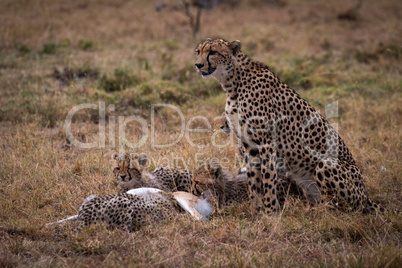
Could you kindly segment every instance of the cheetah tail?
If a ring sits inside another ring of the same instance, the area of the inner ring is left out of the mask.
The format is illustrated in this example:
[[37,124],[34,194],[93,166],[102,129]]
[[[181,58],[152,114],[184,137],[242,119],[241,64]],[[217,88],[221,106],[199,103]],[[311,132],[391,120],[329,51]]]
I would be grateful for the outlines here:
[[369,199],[367,201],[366,210],[365,208],[364,212],[369,213],[377,213],[379,212],[384,213],[385,211],[385,209],[381,207],[377,204],[373,202]]
[[[387,212],[388,210],[383,208],[377,204],[373,202],[370,200],[368,200],[366,208],[362,211],[365,213],[376,213],[380,212],[382,213]],[[394,210],[389,211],[390,212],[396,215],[402,215],[402,213],[401,211],[397,209],[392,209]]]

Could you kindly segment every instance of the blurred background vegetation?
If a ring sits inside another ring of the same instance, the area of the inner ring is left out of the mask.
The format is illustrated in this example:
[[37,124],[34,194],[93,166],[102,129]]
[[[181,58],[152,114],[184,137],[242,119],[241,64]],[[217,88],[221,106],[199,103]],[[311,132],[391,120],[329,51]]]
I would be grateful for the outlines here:
[[[136,111],[146,115],[150,103],[169,102],[190,110],[194,103],[213,108],[213,112],[218,113],[223,110],[223,95],[221,88],[214,80],[202,80],[193,68],[193,49],[197,43],[207,37],[220,37],[230,40],[240,39],[245,53],[267,64],[286,82],[299,91],[311,91],[303,95],[320,108],[333,99],[359,91],[375,96],[383,96],[384,92],[393,95],[400,87],[400,81],[391,78],[392,74],[400,75],[400,27],[398,21],[399,1],[387,1],[374,5],[369,1],[346,1],[342,2],[322,1],[251,0],[197,1],[88,1],[58,1],[25,2],[21,1],[4,1],[2,5],[0,48],[1,84],[2,94],[1,119],[8,121],[30,120],[38,114],[43,124],[52,127],[65,116],[66,110],[75,104],[100,100],[116,104],[120,112],[131,114]],[[387,84],[378,87],[374,81]]]

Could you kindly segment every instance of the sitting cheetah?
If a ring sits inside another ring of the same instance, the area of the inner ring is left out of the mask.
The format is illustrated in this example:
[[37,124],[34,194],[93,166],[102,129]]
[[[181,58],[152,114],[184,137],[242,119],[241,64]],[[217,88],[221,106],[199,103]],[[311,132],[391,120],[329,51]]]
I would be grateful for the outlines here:
[[[204,165],[197,169],[193,176],[191,189],[191,193],[198,196],[209,190],[215,197],[218,207],[222,208],[223,206],[230,205],[234,203],[242,202],[248,199],[247,174],[245,173],[240,173],[236,175],[223,170],[221,166],[213,160],[211,163]],[[278,184],[278,199],[280,204],[283,205],[286,197],[288,193],[294,196],[302,197],[302,192],[297,185],[289,180],[279,177]]]
[[245,151],[245,159],[247,163],[247,173],[249,188],[249,195],[252,213],[263,209],[268,214],[279,210],[280,205],[278,201],[278,188],[277,163],[282,160],[288,174],[304,191],[308,199],[313,205],[323,202],[325,197],[332,201],[336,206],[345,209],[362,209],[366,211],[374,211],[379,207],[370,201],[359,170],[349,150],[334,128],[329,124],[327,120],[292,89],[278,78],[265,64],[255,61],[243,54],[240,41],[227,42],[221,39],[207,39],[196,46],[196,68],[204,78],[213,77],[219,81],[227,97],[226,102],[225,113],[229,126],[240,140]]
[[183,191],[190,192],[192,172],[184,169],[178,170],[173,170],[166,168],[157,168],[151,174],[145,171],[148,159],[145,154],[124,154],[120,155],[116,153],[112,157],[114,161],[113,172],[115,176],[115,180],[117,187],[119,193],[123,193],[131,189],[143,187],[152,187],[167,191]]
[[86,199],[80,207],[77,215],[54,223],[60,224],[70,220],[78,220],[77,231],[83,227],[100,222],[106,222],[107,226],[129,231],[134,231],[142,226],[161,221],[170,219],[179,213],[183,209],[193,216],[196,220],[205,220],[208,216],[212,214],[212,208],[203,196],[200,198],[186,192],[180,192],[168,193],[155,188],[139,188],[131,190],[126,193],[115,194],[100,196],[92,196]]

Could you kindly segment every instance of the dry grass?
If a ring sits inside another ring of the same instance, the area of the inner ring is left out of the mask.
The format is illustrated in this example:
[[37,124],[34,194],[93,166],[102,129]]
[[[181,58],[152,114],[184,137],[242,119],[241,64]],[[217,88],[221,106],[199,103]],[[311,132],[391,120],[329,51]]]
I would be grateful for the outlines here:
[[[0,266],[170,266],[252,266],[401,267],[402,217],[389,212],[379,215],[348,214],[329,210],[323,207],[309,209],[301,200],[289,200],[285,209],[279,216],[253,218],[249,215],[247,203],[230,208],[223,214],[206,223],[196,222],[184,216],[162,225],[149,227],[130,234],[96,225],[78,234],[66,229],[43,228],[46,223],[75,214],[82,200],[88,195],[114,192],[109,157],[117,148],[80,149],[75,147],[61,148],[65,144],[64,118],[73,105],[103,101],[116,107],[115,111],[106,110],[106,118],[138,114],[150,123],[150,103],[169,103],[180,107],[187,121],[194,115],[206,116],[211,121],[223,111],[225,97],[216,81],[201,79],[193,68],[193,50],[196,43],[206,37],[220,36],[230,40],[241,39],[246,53],[266,63],[305,98],[324,113],[326,104],[339,101],[339,117],[333,119],[364,174],[365,183],[372,198],[389,211],[400,210],[402,203],[402,126],[401,9],[401,1],[364,1],[355,21],[338,20],[336,15],[353,6],[349,1],[311,1],[289,0],[284,7],[261,4],[256,8],[245,3],[235,8],[225,6],[203,13],[199,38],[193,39],[185,15],[175,12],[156,13],[150,1],[3,1],[0,10],[0,229]],[[151,147],[150,138],[141,149],[153,160],[149,168],[161,165],[194,169],[201,160],[212,158],[227,159],[227,168],[234,171],[240,166],[235,157],[236,144],[221,149],[211,146],[197,150],[184,138],[174,147],[159,149]],[[178,137],[179,125],[178,114],[168,109],[159,109],[156,118],[156,141],[160,143],[173,141]],[[86,110],[76,115],[73,124],[73,133],[82,140],[97,141],[98,121],[97,111]],[[54,79],[55,68],[62,72],[66,66],[77,71],[99,72],[99,78],[73,79],[67,84]],[[220,125],[217,120],[209,133],[189,133],[191,140],[199,144],[211,143],[211,136]],[[128,124],[127,137],[135,143],[143,134],[138,124]],[[113,91],[103,90],[113,83],[124,83],[124,89]],[[220,133],[216,139],[221,145],[229,139]],[[195,121],[192,126],[205,128],[203,121]],[[106,144],[113,140],[119,145],[119,141],[107,135]]]

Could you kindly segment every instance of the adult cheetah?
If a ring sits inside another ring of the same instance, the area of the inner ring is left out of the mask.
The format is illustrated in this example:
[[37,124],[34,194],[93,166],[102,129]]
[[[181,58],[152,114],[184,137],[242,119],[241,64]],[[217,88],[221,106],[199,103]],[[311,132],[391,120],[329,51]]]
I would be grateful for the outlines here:
[[115,182],[119,193],[123,193],[131,189],[143,187],[152,187],[167,191],[183,191],[190,192],[192,173],[185,169],[181,169],[175,170],[162,167],[156,169],[151,173],[147,173],[146,168],[148,159],[146,155],[134,153],[130,154],[118,154],[116,153],[111,156],[114,161],[113,168],[113,172],[115,176]]
[[218,80],[227,95],[225,113],[229,126],[241,141],[245,152],[251,209],[254,213],[262,209],[269,214],[278,210],[280,206],[277,197],[278,180],[277,173],[277,162],[283,162],[289,175],[304,191],[308,199],[313,205],[325,201],[327,196],[338,208],[347,209],[351,208],[355,209],[372,210],[378,207],[370,201],[359,170],[350,152],[336,131],[321,114],[310,105],[296,92],[278,78],[265,64],[253,60],[241,52],[241,43],[237,41],[230,42],[220,39],[207,39],[196,46],[196,69],[205,78],[213,77]]

